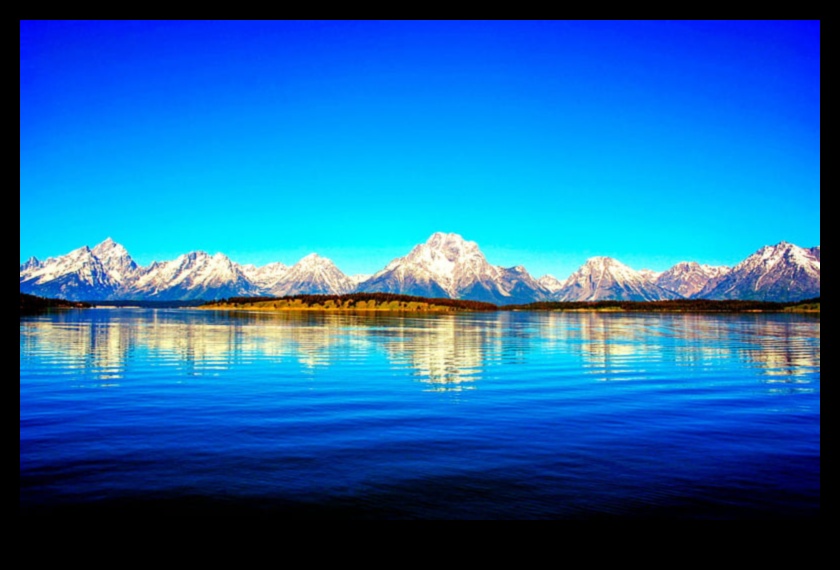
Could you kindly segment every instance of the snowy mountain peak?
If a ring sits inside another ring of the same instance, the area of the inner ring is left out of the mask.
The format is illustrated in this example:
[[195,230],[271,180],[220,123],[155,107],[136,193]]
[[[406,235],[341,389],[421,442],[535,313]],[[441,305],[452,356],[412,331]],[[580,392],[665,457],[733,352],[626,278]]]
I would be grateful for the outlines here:
[[[393,260],[381,271],[373,276],[369,281],[372,287],[385,286],[384,290],[390,292],[402,292],[413,290],[417,294],[428,296],[448,296],[457,299],[459,289],[485,277],[497,279],[502,269],[489,265],[475,242],[466,241],[459,234],[436,232],[427,241],[414,247],[406,256]],[[392,282],[386,285],[381,282],[383,278]]]
[[128,255],[126,249],[120,244],[116,242],[109,237],[105,240],[93,248],[92,252],[99,257],[105,256],[122,255]]
[[477,247],[476,242],[469,242],[460,235],[455,233],[435,232],[430,236],[426,242],[426,244],[435,247],[443,247],[447,246],[452,247],[458,247],[464,245],[471,245]]
[[666,290],[650,281],[649,277],[610,257],[597,256],[588,259],[584,264],[564,282],[562,287],[553,294],[552,298],[562,301],[626,300],[641,301],[680,298],[679,294]]
[[204,251],[200,250],[196,250],[182,255],[177,257],[176,260],[189,261],[193,261],[208,258],[210,257],[208,253]]
[[287,272],[289,268],[281,262],[274,262],[260,267],[251,264],[240,266],[241,271],[246,277],[249,280],[261,290],[269,290],[277,284]]
[[287,274],[290,275],[294,272],[302,271],[315,272],[336,272],[341,273],[335,264],[331,259],[321,256],[315,253],[312,253],[300,259],[298,262],[287,269]]
[[231,273],[236,272],[241,272],[240,266],[231,260],[227,255],[220,253],[215,253],[210,259],[213,264],[218,267],[222,268],[226,271]]
[[20,265],[20,271],[21,273],[35,269],[41,266],[41,262],[35,257],[31,256],[25,263]]
[[642,278],[642,276],[635,270],[613,258],[604,256],[596,256],[588,259],[585,263],[579,270],[586,274],[605,273],[616,275],[631,279]]
[[804,265],[814,261],[820,262],[811,250],[802,248],[784,241],[782,241],[775,245],[762,247],[757,252],[740,263],[734,269],[742,268],[752,264],[759,260],[765,264],[773,264],[777,263],[783,259],[788,259],[798,264]]
[[117,284],[123,284],[133,277],[139,268],[130,256],[124,247],[109,237],[91,250],[92,255],[99,259],[110,278]]
[[458,234],[437,232],[433,234],[426,242],[415,247],[408,256],[425,257],[432,260],[436,259],[443,260],[454,263],[465,256],[479,256],[484,259],[483,255],[480,251],[477,243],[472,241],[468,241]]
[[583,267],[602,268],[607,268],[611,267],[618,268],[625,268],[632,271],[628,266],[611,257],[603,256],[595,256],[587,259]]
[[405,256],[393,260],[382,270],[358,285],[358,290],[388,292],[433,297],[465,298],[500,303],[527,302],[547,296],[548,292],[521,267],[507,269],[489,264],[476,243],[465,239],[458,234],[438,232],[431,235],[427,241],[416,246]]
[[310,253],[299,260],[299,261],[296,265],[312,266],[323,265],[335,265],[330,259],[321,256],[316,253]]
[[179,256],[174,260],[170,262],[164,262],[164,264],[177,264],[177,266],[186,267],[204,266],[229,269],[235,265],[225,254],[219,253],[212,255],[205,251],[201,250],[196,250]]
[[61,257],[66,257],[79,258],[88,256],[91,252],[91,249],[86,245],[69,252],[66,256]]
[[594,256],[563,282],[548,274],[537,281],[521,266],[506,268],[489,264],[477,244],[453,233],[437,232],[376,274],[346,277],[331,260],[312,253],[291,267],[278,262],[259,267],[252,265],[239,265],[220,252],[212,256],[202,250],[183,254],[171,261],[155,262],[146,267],[138,267],[122,246],[109,237],[92,249],[84,246],[63,255],[41,261],[33,257],[20,266],[20,292],[77,300],[132,299],[186,300],[254,295],[339,294],[355,291],[379,291],[434,297],[447,297],[487,301],[499,304],[526,303],[543,300],[580,301],[607,299],[654,300],[684,297],[723,299],[755,299],[783,301],[819,296],[821,247],[802,248],[784,241],[760,249],[733,268],[708,266],[691,261],[681,262],[661,274],[647,270],[636,271],[611,257]]
[[88,246],[84,246],[62,256],[49,258],[42,263],[34,264],[20,273],[20,291],[48,297],[54,297],[79,300],[93,299],[102,294],[109,295],[119,288],[119,283],[112,278],[98,257],[96,257]]
[[360,283],[361,283],[371,278],[373,276],[370,274],[355,274],[347,277],[355,289]]
[[203,251],[195,251],[182,255],[171,261],[156,263],[139,272],[131,285],[129,298],[145,298],[165,300],[176,299],[182,300],[193,299],[215,299],[225,297],[255,294],[259,290],[245,275],[238,265],[231,261],[226,255],[219,253],[212,256]]
[[351,291],[355,285],[331,260],[314,253],[306,256],[285,271],[280,279],[270,290],[271,294],[279,296],[301,294],[343,294]]
[[812,249],[806,249],[783,241],[773,246],[764,246],[735,266],[732,270],[722,277],[709,283],[697,296],[705,298],[720,299],[744,299],[786,301],[799,300],[820,295],[820,258]]
[[678,263],[658,276],[655,280],[656,284],[668,290],[678,293],[684,297],[692,297],[698,294],[713,281],[721,278],[730,271],[730,267],[704,265],[694,262],[683,261]]
[[555,293],[557,291],[563,286],[563,282],[558,279],[552,275],[546,274],[538,279],[538,282],[546,289],[551,293]]
[[95,247],[94,250],[105,250],[120,245],[114,241],[111,237],[108,237]]
[[272,271],[283,270],[288,269],[286,265],[280,262],[273,262],[267,264],[263,266],[257,266],[253,264],[248,264],[240,266],[242,270],[248,273],[264,271]]
[[637,272],[646,279],[651,282],[655,282],[657,278],[661,275],[661,272],[657,272],[653,270],[649,269],[642,269]]
[[436,232],[430,236],[424,244],[420,244],[439,251],[451,254],[456,254],[460,252],[469,252],[478,250],[478,243],[464,239],[461,235],[454,233],[450,233]]

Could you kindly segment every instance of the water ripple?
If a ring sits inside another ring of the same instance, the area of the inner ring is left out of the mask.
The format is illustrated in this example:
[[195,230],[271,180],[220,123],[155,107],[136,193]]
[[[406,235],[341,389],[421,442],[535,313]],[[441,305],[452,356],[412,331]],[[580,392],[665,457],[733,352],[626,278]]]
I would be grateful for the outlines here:
[[20,323],[20,435],[21,509],[32,510],[89,505],[139,505],[151,499],[174,509],[221,508],[230,502],[303,516],[365,518],[580,518],[621,516],[687,518],[819,515],[820,401],[820,320],[798,315],[670,315],[577,313],[500,313],[455,315],[273,314],[225,314],[194,310],[91,310],[23,318]]

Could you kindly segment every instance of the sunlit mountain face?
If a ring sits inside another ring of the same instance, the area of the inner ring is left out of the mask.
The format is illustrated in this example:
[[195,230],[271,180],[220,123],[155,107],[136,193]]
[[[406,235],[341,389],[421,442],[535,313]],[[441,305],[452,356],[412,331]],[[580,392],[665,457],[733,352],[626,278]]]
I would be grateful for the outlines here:
[[544,300],[571,301],[628,300],[643,301],[690,298],[792,301],[820,296],[820,245],[808,249],[784,242],[764,247],[732,268],[704,265],[694,262],[682,262],[665,271],[635,270],[611,257],[593,257],[564,281],[547,274],[537,281],[523,266],[505,267],[490,264],[476,242],[466,240],[456,233],[438,233],[372,275],[346,276],[331,260],[313,253],[290,266],[277,261],[260,267],[238,264],[222,253],[211,255],[201,251],[184,254],[171,261],[155,262],[145,267],[136,264],[124,247],[109,238],[92,249],[84,246],[64,255],[41,261],[33,257],[20,266],[20,291],[41,296],[78,300],[151,300],[170,301],[209,300],[239,296],[280,296],[300,294],[344,294],[354,292],[385,292],[427,297],[483,301],[500,305],[521,304]]
[[653,276],[652,280],[656,285],[679,294],[685,298],[692,298],[704,288],[711,280],[719,278],[727,273],[731,268],[724,266],[718,266],[702,265],[696,262],[682,262],[675,265],[666,271]]
[[609,300],[648,301],[681,298],[678,293],[663,288],[652,282],[643,274],[609,257],[595,257],[590,259],[577,271],[564,282],[563,286],[552,295],[553,299],[561,301],[590,301]]
[[713,299],[743,299],[773,301],[791,301],[820,296],[820,246],[808,249],[784,242],[773,246],[765,246],[738,264],[729,272],[709,282],[696,296]]
[[377,291],[431,297],[447,297],[482,301],[503,304],[525,303],[547,297],[549,292],[522,267],[504,268],[490,264],[475,242],[465,240],[458,234],[435,233],[426,242],[415,247],[408,255],[394,260],[369,279],[359,284],[359,291]]

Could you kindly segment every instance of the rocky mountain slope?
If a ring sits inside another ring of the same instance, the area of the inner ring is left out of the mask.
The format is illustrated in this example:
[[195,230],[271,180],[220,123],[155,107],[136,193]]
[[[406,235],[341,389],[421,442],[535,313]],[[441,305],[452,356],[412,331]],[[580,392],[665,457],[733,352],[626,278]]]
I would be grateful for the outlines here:
[[137,265],[124,247],[109,238],[91,249],[87,246],[41,261],[33,257],[20,266],[20,292],[71,300],[210,300],[238,296],[279,296],[299,294],[342,294],[352,292],[382,292],[431,297],[473,300],[505,305],[547,300],[569,301],[622,300],[636,301],[693,298],[795,301],[820,295],[820,246],[805,249],[785,242],[763,248],[731,269],[684,261],[663,272],[635,270],[609,257],[593,257],[564,281],[547,274],[537,281],[521,266],[507,268],[490,264],[476,243],[451,233],[437,233],[375,274],[347,277],[331,260],[312,253],[290,267],[278,262],[259,267],[239,264],[220,253],[190,252],[170,261],[155,262],[145,268]]
[[655,277],[654,283],[663,288],[674,292],[685,298],[690,298],[700,292],[712,280],[720,278],[730,271],[730,267],[720,266],[702,265],[696,262],[681,262]]
[[807,249],[785,242],[776,245],[763,247],[734,267],[726,274],[709,282],[695,297],[699,298],[780,301],[793,301],[820,296],[820,269],[819,246]]
[[417,245],[405,256],[393,260],[383,269],[358,285],[359,291],[384,292],[429,297],[444,297],[466,299],[502,304],[524,303],[547,297],[549,291],[542,286],[521,267],[505,268],[489,264],[475,242],[465,240],[458,234],[435,233],[425,243]]
[[551,300],[566,301],[628,300],[635,301],[645,301],[681,298],[679,294],[663,288],[652,282],[643,274],[609,257],[593,257],[567,279],[561,288],[551,295]]

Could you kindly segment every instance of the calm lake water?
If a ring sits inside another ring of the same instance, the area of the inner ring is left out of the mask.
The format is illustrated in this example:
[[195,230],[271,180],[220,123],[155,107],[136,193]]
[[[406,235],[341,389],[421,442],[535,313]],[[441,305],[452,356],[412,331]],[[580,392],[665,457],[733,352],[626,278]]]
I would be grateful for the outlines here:
[[817,518],[820,510],[820,319],[809,315],[717,315],[500,312],[473,314],[402,316],[394,315],[221,313],[195,310],[92,309],[20,318],[20,511],[27,514],[126,511],[178,514],[265,514],[301,518],[557,519],[569,518]]

